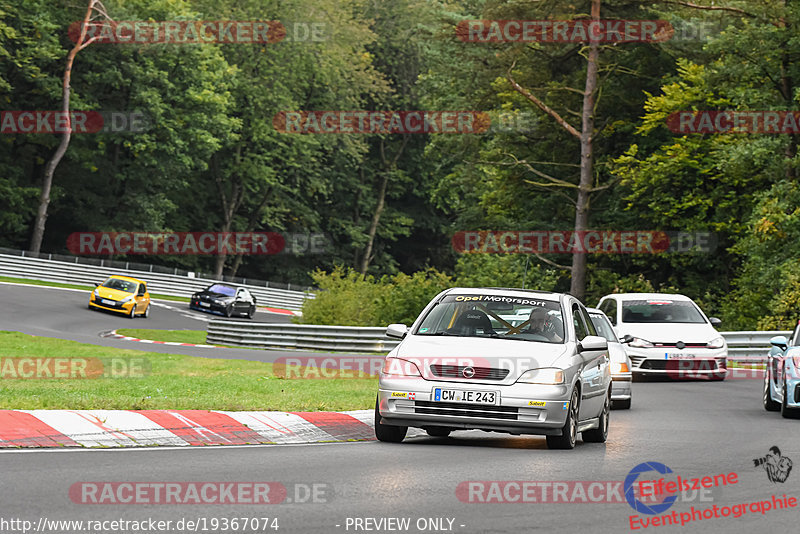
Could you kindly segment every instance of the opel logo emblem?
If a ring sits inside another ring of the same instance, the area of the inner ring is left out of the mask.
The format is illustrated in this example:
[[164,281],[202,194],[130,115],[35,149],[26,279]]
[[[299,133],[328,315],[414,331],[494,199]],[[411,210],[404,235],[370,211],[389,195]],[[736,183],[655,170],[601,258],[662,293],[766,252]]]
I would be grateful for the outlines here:
[[475,371],[473,367],[467,366],[462,371],[462,375],[466,378],[471,378],[475,375]]

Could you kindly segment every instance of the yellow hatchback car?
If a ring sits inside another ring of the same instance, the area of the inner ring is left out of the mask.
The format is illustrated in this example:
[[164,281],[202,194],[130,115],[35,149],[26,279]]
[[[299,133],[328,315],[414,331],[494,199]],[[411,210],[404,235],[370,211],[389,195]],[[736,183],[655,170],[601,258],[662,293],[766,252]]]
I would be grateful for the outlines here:
[[90,295],[88,305],[89,309],[98,309],[122,313],[132,319],[138,315],[147,318],[150,312],[150,296],[145,282],[134,278],[118,275],[112,275],[102,284],[96,284],[96,288]]

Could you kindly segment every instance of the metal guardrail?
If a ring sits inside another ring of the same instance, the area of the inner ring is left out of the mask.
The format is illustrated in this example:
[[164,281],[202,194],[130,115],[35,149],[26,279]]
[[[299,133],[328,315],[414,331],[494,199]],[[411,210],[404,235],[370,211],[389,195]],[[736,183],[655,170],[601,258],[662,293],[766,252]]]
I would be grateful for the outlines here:
[[[339,351],[378,352],[388,352],[399,344],[399,340],[385,336],[385,327],[361,327],[256,323],[249,321],[211,320],[208,325],[207,342],[269,349],[286,348]],[[744,331],[740,332],[721,332],[729,347],[729,361],[759,363],[765,360],[770,347],[769,338],[778,335],[790,336],[791,332],[781,331]]]
[[254,323],[250,321],[211,320],[208,324],[207,342],[212,343],[269,349],[274,348],[290,348],[334,351],[387,352],[397,346],[399,340],[385,337],[385,328],[379,327],[330,326],[263,323]]
[[[19,278],[86,285],[91,286],[112,274],[123,274],[146,280],[150,292],[165,295],[187,297],[218,281],[213,279],[192,277],[163,273],[120,268],[119,264],[125,262],[109,262],[111,266],[99,265],[90,265],[39,258],[0,254],[0,275]],[[256,297],[258,305],[281,308],[297,311],[301,309],[303,301],[307,298],[314,298],[314,294],[301,291],[266,287],[249,284],[236,284],[247,288]]]
[[735,332],[721,332],[728,345],[728,361],[745,362],[764,362],[770,349],[769,339],[775,336],[782,335],[788,338],[792,332],[790,331],[737,331]]

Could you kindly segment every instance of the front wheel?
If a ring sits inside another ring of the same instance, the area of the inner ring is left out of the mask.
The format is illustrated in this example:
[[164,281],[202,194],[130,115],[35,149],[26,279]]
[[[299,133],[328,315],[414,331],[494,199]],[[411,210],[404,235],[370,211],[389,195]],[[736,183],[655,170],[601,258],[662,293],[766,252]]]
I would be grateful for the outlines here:
[[784,418],[788,418],[795,419],[800,418],[800,409],[792,408],[787,405],[788,393],[787,388],[785,380],[782,389],[782,402],[780,408],[781,414]]
[[232,316],[233,312],[233,307],[234,306],[230,305],[226,307],[225,312],[225,317],[229,318]]
[[379,410],[379,402],[376,398],[374,427],[377,440],[384,442],[398,443],[403,441],[407,433],[408,427],[387,425],[381,423],[381,416]]
[[135,317],[135,312],[136,304],[134,303],[131,308],[131,310],[127,317],[130,319],[134,319]]
[[602,412],[601,413],[599,419],[598,427],[594,429],[583,431],[582,436],[584,442],[603,443],[607,440],[609,422],[610,406],[610,391],[606,396]]
[[781,410],[781,404],[777,402],[772,399],[770,384],[770,366],[767,362],[767,369],[765,375],[763,395],[763,405],[765,410],[774,412]]
[[577,426],[579,402],[578,398],[578,389],[576,385],[573,391],[568,409],[567,418],[562,429],[562,435],[558,436],[550,435],[546,436],[547,445],[549,449],[574,449],[577,438]]
[[246,316],[248,319],[252,319],[256,311],[256,306],[254,305],[250,307],[248,312],[246,315]]
[[631,400],[633,399],[628,399],[624,400],[618,400],[612,401],[612,409],[630,409],[631,407]]
[[149,318],[150,314],[150,310],[151,306],[152,305],[148,304],[143,315],[144,318]]

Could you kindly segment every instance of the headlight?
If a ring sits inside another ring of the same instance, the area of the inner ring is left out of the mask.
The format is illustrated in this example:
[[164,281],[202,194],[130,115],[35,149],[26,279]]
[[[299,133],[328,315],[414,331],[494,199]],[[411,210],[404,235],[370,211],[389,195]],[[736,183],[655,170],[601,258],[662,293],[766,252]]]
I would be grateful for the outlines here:
[[517,381],[519,383],[544,384],[548,384],[552,385],[564,383],[564,373],[562,370],[553,368],[543,368],[539,369],[534,369],[526,371]]
[[131,301],[133,299],[133,295],[132,295],[125,298],[120,301],[121,303],[125,303]]
[[99,288],[93,291],[93,293],[95,297],[99,297],[100,296],[99,292]]
[[626,362],[611,362],[611,370],[612,374],[626,373],[630,371]]
[[653,343],[650,342],[646,340],[640,338],[634,337],[632,341],[629,344],[629,346],[639,348],[645,348],[654,347]]
[[402,376],[411,376],[422,377],[419,369],[415,363],[410,361],[397,358],[386,358],[381,374],[383,375]]
[[720,336],[716,338],[715,338],[707,343],[707,348],[714,349],[719,349],[724,347],[725,346],[725,342],[724,337]]

